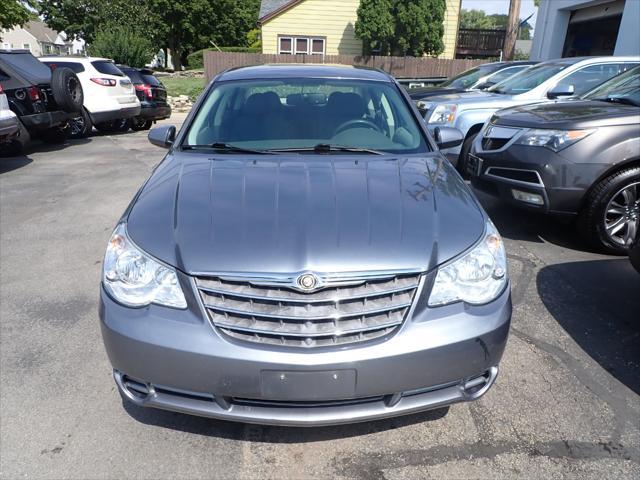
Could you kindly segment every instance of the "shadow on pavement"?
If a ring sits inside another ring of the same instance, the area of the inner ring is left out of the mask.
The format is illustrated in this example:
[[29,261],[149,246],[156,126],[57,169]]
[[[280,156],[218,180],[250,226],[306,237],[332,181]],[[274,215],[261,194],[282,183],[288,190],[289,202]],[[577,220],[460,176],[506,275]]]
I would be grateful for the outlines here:
[[122,398],[123,407],[132,418],[144,424],[200,435],[236,440],[271,443],[305,443],[347,438],[385,431],[425,422],[438,420],[447,415],[449,407],[393,418],[346,425],[319,427],[292,427],[253,425],[212,419],[171,412],[150,408],[139,407]]
[[619,259],[572,262],[550,265],[540,270],[537,277],[537,286],[539,294],[547,309],[570,336],[576,341],[581,348],[613,376],[640,395],[640,276],[633,268],[627,258]]
[[474,192],[498,229],[502,236],[511,240],[541,243],[547,242],[561,247],[584,252],[598,253],[587,241],[583,239],[577,229],[573,217],[560,218],[518,208],[500,201],[486,194],[474,190]]
[[0,174],[6,173],[23,167],[33,162],[33,160],[27,156],[23,155],[18,155],[20,156],[4,157],[0,156]]

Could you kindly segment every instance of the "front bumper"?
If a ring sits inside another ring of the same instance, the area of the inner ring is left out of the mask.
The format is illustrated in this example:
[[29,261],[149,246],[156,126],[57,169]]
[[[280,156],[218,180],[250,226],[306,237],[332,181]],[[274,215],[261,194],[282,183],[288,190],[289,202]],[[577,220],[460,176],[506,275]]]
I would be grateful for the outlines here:
[[[123,395],[135,404],[209,417],[251,423],[304,426],[328,425],[362,421],[417,412],[477,398],[488,390],[496,378],[498,365],[506,344],[511,316],[511,302],[509,289],[489,305],[473,307],[459,303],[433,309],[424,308],[406,320],[400,331],[389,340],[364,345],[308,350],[241,343],[222,336],[204,317],[195,300],[189,310],[176,310],[154,305],[139,309],[127,308],[115,302],[101,289],[100,315],[103,340],[114,370],[115,379]],[[280,382],[299,382],[304,388],[283,388]]]
[[[481,160],[470,159],[467,172],[474,188],[497,197],[506,202],[519,207],[548,214],[565,215],[573,216],[579,212],[584,197],[590,185],[599,175],[599,165],[577,164],[564,156],[564,151],[557,153],[545,148],[522,145],[511,145],[499,151],[484,151],[481,147],[481,134],[474,143],[471,154]],[[523,194],[538,196],[540,204],[521,200]]]

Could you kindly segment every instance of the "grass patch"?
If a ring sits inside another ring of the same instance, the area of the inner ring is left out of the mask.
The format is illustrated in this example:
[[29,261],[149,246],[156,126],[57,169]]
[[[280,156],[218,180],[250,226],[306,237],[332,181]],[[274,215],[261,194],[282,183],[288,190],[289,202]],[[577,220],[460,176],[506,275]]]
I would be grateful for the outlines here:
[[167,95],[174,96],[187,95],[191,100],[195,100],[197,97],[203,90],[205,86],[205,78],[179,77],[162,77],[161,80],[167,90]]

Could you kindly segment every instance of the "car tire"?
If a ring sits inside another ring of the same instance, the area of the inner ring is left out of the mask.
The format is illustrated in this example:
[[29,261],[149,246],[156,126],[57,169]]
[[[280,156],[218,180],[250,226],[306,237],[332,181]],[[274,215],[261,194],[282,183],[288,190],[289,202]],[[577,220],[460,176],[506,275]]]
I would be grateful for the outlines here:
[[55,68],[52,72],[51,86],[54,98],[59,108],[70,113],[82,111],[84,100],[83,90],[80,81],[76,75],[70,68]]
[[640,166],[619,170],[605,178],[596,184],[588,195],[587,200],[579,216],[579,226],[586,238],[597,248],[605,252],[613,254],[627,254],[631,241],[637,235],[640,228]]
[[69,138],[76,139],[85,138],[91,133],[93,126],[89,113],[83,108],[80,116],[76,117],[69,121]]
[[113,122],[113,130],[116,132],[128,132],[131,126],[131,122],[130,119],[119,119]]
[[477,137],[478,133],[473,133],[466,138],[463,143],[458,159],[457,163],[456,168],[462,177],[466,179],[470,176],[467,171],[468,160],[468,156],[471,150],[473,143]]
[[42,131],[38,136],[43,142],[51,144],[60,144],[67,140],[69,134],[68,132],[68,128],[63,129],[61,128],[53,128],[46,130]]
[[134,118],[131,122],[131,128],[135,131],[149,130],[151,127],[153,122],[150,120],[146,120],[138,118]]

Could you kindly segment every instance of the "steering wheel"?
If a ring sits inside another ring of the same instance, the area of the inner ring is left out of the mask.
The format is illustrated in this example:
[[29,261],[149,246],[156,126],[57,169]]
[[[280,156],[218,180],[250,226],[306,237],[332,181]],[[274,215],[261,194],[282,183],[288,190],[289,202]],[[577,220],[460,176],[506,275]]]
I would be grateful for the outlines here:
[[341,124],[334,132],[334,136],[346,130],[356,128],[366,128],[374,130],[380,133],[382,133],[378,125],[369,120],[363,119],[352,119],[354,120],[349,120]]

